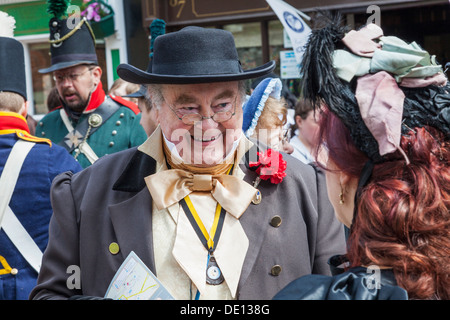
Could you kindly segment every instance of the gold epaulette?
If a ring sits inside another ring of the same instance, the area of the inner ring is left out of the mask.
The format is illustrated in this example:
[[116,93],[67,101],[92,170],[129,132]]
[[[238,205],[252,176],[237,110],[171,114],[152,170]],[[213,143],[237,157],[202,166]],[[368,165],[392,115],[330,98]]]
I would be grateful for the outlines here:
[[18,131],[16,133],[19,138],[23,140],[32,142],[37,143],[48,143],[51,147],[52,145],[52,141],[46,138],[42,138],[34,136],[25,131]]

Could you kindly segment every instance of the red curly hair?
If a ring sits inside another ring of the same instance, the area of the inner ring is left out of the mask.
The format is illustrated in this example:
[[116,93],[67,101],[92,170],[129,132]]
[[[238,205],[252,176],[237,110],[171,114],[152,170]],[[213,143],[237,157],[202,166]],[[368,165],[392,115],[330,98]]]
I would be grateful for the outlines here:
[[[405,160],[400,154],[392,154],[389,160],[375,165],[369,182],[363,189],[357,203],[357,213],[353,221],[348,242],[348,257],[352,266],[373,264],[392,268],[398,284],[408,292],[409,299],[450,299],[450,170],[449,166],[450,154],[450,143],[446,141],[443,133],[431,127],[411,129],[409,133],[401,137],[401,146],[411,162],[407,166]],[[325,109],[321,115],[320,145],[326,146],[329,158],[347,175],[358,178],[364,165],[368,159],[353,143],[346,127],[333,113]]]

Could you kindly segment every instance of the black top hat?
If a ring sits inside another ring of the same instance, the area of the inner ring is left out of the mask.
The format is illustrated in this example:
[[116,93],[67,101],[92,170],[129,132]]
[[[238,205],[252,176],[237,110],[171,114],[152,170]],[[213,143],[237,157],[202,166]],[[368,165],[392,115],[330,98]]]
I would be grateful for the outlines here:
[[0,92],[3,91],[14,92],[20,94],[27,101],[26,86],[25,63],[24,60],[24,50],[22,44],[18,41],[12,38],[6,37],[0,37]]
[[40,69],[39,73],[47,73],[66,68],[82,64],[94,64],[98,65],[97,55],[95,49],[95,37],[89,24],[85,18],[81,19],[79,23],[74,26],[72,22],[66,19],[62,19],[52,18],[49,23],[50,31],[50,36],[51,66],[48,68]]
[[[141,84],[140,89],[137,91],[127,95],[126,95],[122,97],[137,98],[143,98],[146,96],[147,88],[145,85]],[[152,69],[152,60],[150,60],[146,70],[147,73],[150,73]]]
[[154,42],[151,72],[146,72],[128,64],[118,65],[117,72],[122,79],[133,83],[146,84],[154,83],[165,84],[184,84],[242,80],[259,77],[272,71],[275,67],[274,60],[256,68],[244,71],[240,63],[232,34],[227,31],[219,29],[211,29],[189,26],[178,31],[158,36]]

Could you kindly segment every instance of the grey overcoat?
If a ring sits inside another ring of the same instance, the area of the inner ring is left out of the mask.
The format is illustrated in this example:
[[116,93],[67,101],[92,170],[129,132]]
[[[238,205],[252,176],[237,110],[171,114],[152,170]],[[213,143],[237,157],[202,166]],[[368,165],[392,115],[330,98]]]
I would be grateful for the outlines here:
[[[29,297],[35,299],[64,299],[74,295],[83,295],[103,297],[116,271],[131,251],[135,252],[151,270],[155,272],[152,235],[152,200],[143,178],[155,172],[156,160],[135,148],[104,156],[91,166],[77,174],[63,173],[54,180],[52,190],[52,203],[54,211],[49,230],[49,244],[44,254],[42,266],[37,285]],[[312,166],[304,164],[290,156],[284,155],[287,165],[286,176],[281,184],[262,181],[258,187],[262,195],[262,201],[259,205],[251,204],[240,219],[249,240],[249,247],[241,275],[237,295],[237,299],[271,299],[279,290],[298,277],[311,273],[330,274],[327,261],[332,255],[345,253],[345,239],[342,224],[336,220],[333,209],[327,197],[324,174]],[[68,288],[67,281],[74,273],[73,265],[81,271],[81,289]],[[257,175],[244,161],[239,165],[246,175],[244,180],[252,184]],[[115,255],[108,248],[112,242],[118,243],[120,250]],[[247,153],[247,158],[257,147],[253,147]]]

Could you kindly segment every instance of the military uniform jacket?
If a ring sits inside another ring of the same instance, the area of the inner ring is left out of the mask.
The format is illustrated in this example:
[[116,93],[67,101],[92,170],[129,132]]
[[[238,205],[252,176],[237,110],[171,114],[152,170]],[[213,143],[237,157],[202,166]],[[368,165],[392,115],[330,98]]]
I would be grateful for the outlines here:
[[[117,270],[131,251],[135,252],[156,275],[153,249],[152,218],[152,198],[143,178],[155,172],[156,161],[137,147],[103,157],[79,174],[61,174],[54,182],[52,193],[54,213],[50,226],[50,242],[44,257],[38,284],[30,296],[34,299],[59,299],[79,295],[103,297]],[[323,174],[310,165],[304,164],[292,157],[284,155],[287,165],[286,176],[281,184],[272,184],[268,181],[261,181],[258,187],[263,197],[259,205],[250,204],[239,220],[249,240],[249,246],[240,277],[237,293],[237,299],[270,299],[287,284],[303,275],[314,273],[330,274],[327,260],[336,253],[341,254],[346,251],[343,227],[336,219],[328,198]],[[79,267],[81,288],[68,288],[66,281],[74,281],[73,275],[65,271],[71,265]],[[245,174],[244,181],[252,183],[258,175],[249,168],[245,160],[239,165]],[[111,243],[118,243],[119,252],[109,250]],[[256,152],[256,148],[251,148],[248,152]]]
[[[76,122],[69,118],[74,129],[77,130],[77,125],[88,120],[89,116],[95,113],[97,108],[107,99],[109,103],[118,104],[118,110],[105,121],[102,122],[100,127],[96,128],[96,131],[89,135],[86,141],[99,158],[105,155],[140,145],[146,140],[147,136],[143,128],[139,123],[140,119],[139,109],[132,103],[120,97],[112,96],[106,96],[100,83],[94,92],[88,105],[78,121]],[[60,112],[61,108],[57,108],[46,115],[38,124],[36,131],[36,136],[48,138],[55,143],[67,147],[66,143],[69,132],[61,116]],[[75,147],[71,152],[73,156],[77,155],[77,159],[84,168],[92,164],[83,153],[79,153],[79,149]],[[77,137],[78,143],[82,141],[85,135]]]
[[[48,139],[38,139],[29,134],[26,120],[16,113],[8,112],[0,112],[0,175],[13,146],[20,139],[36,143],[29,153],[24,162],[9,205],[20,222],[43,252],[46,247],[48,240],[48,227],[52,211],[50,200],[50,189],[53,179],[59,174],[66,171],[77,172],[83,168],[69,155],[65,149],[53,144]],[[0,267],[0,300],[27,299],[32,288],[36,285],[37,273],[26,261],[2,229],[0,233],[0,256],[4,258]]]

